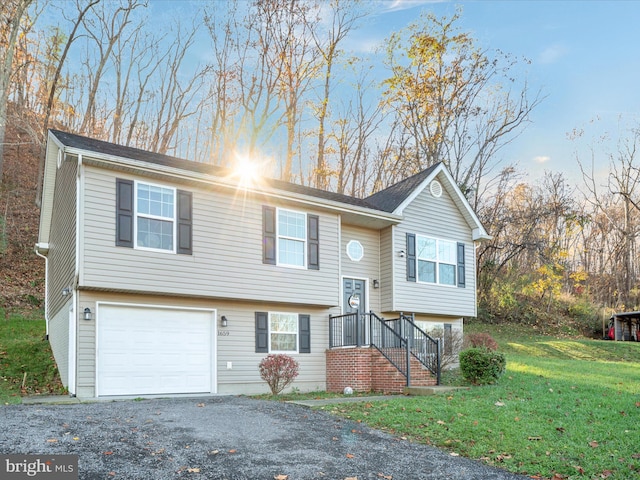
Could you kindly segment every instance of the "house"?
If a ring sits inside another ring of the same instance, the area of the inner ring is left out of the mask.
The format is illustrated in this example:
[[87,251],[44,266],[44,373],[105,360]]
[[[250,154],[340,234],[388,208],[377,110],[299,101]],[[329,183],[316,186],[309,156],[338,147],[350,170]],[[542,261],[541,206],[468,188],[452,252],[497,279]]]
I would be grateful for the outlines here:
[[[227,169],[126,147],[52,129],[48,135],[39,235],[35,252],[46,260],[46,331],[63,380],[71,395],[87,398],[127,395],[212,394],[251,394],[269,391],[257,372],[260,359],[273,352],[293,355],[301,367],[294,386],[302,391],[326,388],[337,362],[343,374],[351,369],[334,359],[328,368],[328,353],[369,349],[374,333],[371,325],[352,318],[376,320],[388,334],[399,325],[390,328],[384,319],[406,318],[426,332],[436,326],[450,331],[462,328],[463,317],[476,316],[475,243],[489,237],[445,167],[440,163],[364,200],[267,178],[253,186],[241,186]],[[400,337],[386,341],[389,357],[405,340]],[[340,332],[330,331],[330,320],[341,319]],[[424,349],[422,357],[436,358]]]

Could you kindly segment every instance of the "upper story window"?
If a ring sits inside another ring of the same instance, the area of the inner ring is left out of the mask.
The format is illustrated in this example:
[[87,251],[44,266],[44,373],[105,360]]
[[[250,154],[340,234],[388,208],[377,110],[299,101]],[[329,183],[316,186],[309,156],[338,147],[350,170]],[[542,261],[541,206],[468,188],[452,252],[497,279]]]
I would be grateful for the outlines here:
[[136,187],[136,247],[174,251],[175,219],[176,214],[175,201],[176,193],[175,189],[137,182]]
[[315,270],[319,270],[319,216],[282,208],[278,208],[264,205],[263,210],[263,263],[268,264]]
[[306,266],[305,251],[306,253],[306,214],[283,209],[277,209],[278,223],[278,255],[277,264],[282,265],[304,267]]
[[174,188],[125,179],[116,179],[116,246],[162,251],[188,255],[192,254],[192,193]]
[[457,246],[456,242],[416,235],[416,244],[418,267],[418,282],[434,283],[456,286]]

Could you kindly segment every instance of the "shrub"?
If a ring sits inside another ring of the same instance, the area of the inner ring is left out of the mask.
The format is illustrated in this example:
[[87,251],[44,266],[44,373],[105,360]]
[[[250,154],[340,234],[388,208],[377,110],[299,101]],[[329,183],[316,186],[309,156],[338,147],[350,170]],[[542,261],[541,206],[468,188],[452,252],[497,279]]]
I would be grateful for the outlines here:
[[484,347],[474,347],[460,353],[460,368],[464,378],[468,381],[476,385],[495,383],[501,375],[505,372],[506,366],[506,359],[503,354]]
[[478,348],[483,347],[488,349],[494,351],[498,349],[498,343],[489,334],[485,333],[471,333],[466,336],[466,344],[471,348]]
[[260,377],[268,384],[272,394],[276,395],[293,382],[298,375],[298,371],[299,363],[289,356],[284,354],[270,354],[261,361],[259,365]]

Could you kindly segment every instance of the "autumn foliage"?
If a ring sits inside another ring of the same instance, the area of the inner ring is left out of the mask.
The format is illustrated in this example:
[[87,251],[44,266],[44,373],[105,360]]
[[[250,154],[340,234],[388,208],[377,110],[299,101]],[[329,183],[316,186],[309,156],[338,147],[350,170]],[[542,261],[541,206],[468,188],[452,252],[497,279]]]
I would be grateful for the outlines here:
[[472,333],[467,335],[465,343],[470,347],[475,348],[483,347],[488,349],[494,351],[498,349],[498,344],[494,338],[490,335],[486,333]]
[[259,365],[260,376],[268,384],[272,394],[277,395],[289,385],[291,384],[298,375],[299,363],[289,356],[284,354],[270,354],[261,361]]

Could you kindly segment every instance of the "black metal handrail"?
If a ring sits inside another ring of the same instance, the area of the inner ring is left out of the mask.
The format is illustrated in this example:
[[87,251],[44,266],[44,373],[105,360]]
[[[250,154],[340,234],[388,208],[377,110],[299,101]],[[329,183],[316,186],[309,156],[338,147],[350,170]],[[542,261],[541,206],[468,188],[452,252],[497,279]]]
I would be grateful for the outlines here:
[[440,341],[431,337],[419,327],[415,324],[413,316],[410,317],[401,313],[399,318],[384,321],[403,338],[407,339],[409,351],[413,357],[417,359],[432,373],[436,376],[438,386],[440,383],[440,374],[441,368],[440,364],[441,348]]

